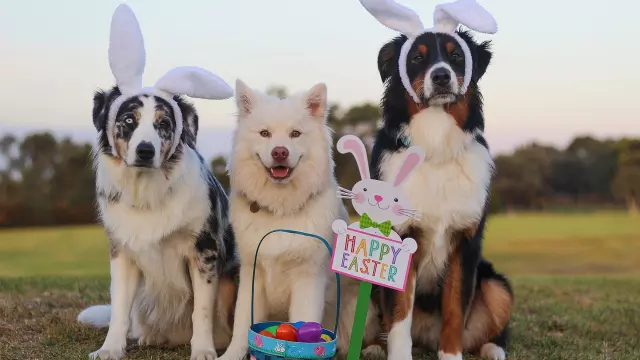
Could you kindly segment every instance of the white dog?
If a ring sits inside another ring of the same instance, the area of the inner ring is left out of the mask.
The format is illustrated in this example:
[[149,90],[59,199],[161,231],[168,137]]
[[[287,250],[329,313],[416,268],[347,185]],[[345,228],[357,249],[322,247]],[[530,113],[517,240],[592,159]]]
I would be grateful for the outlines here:
[[[331,223],[338,218],[347,219],[348,215],[336,193],[337,187],[333,172],[331,130],[326,126],[327,108],[327,90],[324,84],[317,84],[308,91],[285,99],[279,99],[253,90],[238,79],[236,86],[236,100],[238,108],[238,125],[235,134],[229,168],[232,189],[230,218],[234,229],[241,262],[240,281],[232,342],[220,360],[241,360],[247,352],[247,333],[250,323],[251,280],[255,253],[259,241],[269,231],[280,228],[297,230],[316,234],[329,240],[333,238]],[[313,239],[285,233],[274,233],[265,239],[257,258],[255,282],[255,322],[270,320],[311,321],[322,322],[325,300],[325,288],[335,282],[329,282],[331,276],[329,254],[322,243]],[[328,326],[334,327],[330,319]]]

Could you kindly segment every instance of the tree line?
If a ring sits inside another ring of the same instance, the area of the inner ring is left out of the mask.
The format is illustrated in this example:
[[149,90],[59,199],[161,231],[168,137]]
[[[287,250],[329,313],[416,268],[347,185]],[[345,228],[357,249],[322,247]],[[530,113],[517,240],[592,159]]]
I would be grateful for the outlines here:
[[[586,136],[576,137],[565,149],[534,143],[523,145],[511,153],[495,156],[496,173],[492,184],[490,208],[492,212],[527,211],[567,211],[601,209],[624,209],[637,214],[640,202],[640,139],[613,139],[601,140]],[[21,139],[9,134],[0,137],[0,227],[44,226],[96,223],[94,179],[91,161],[91,144],[77,143],[68,138],[58,139],[47,131],[28,135]],[[370,152],[380,119],[378,105],[366,103],[343,109],[335,104],[331,106],[328,122],[334,132],[334,148],[338,138],[344,134],[353,134],[361,138]],[[359,180],[359,174],[352,156],[337,153],[334,149],[337,179],[340,185],[349,188]],[[223,186],[228,190],[229,184],[225,157],[219,156],[211,160],[211,169]],[[286,88],[272,87],[267,91],[275,96],[286,97]]]

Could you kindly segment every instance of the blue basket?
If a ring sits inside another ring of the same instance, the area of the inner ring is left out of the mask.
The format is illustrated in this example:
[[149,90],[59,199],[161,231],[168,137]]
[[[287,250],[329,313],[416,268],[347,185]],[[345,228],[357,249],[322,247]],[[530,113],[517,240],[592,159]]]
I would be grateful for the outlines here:
[[317,235],[298,231],[285,229],[278,229],[270,232],[263,236],[257,247],[254,259],[252,284],[251,307],[251,326],[248,332],[249,360],[269,360],[292,359],[315,359],[319,360],[326,359],[332,359],[336,352],[336,339],[339,316],[340,302],[340,277],[336,273],[337,285],[337,307],[335,325],[333,332],[323,328],[323,333],[330,337],[331,341],[316,343],[308,343],[284,341],[260,335],[259,332],[273,326],[283,324],[282,322],[270,322],[254,323],[254,302],[256,265],[258,252],[262,243],[269,234],[276,232],[283,232],[315,238],[323,242],[331,255],[332,249],[329,243],[323,238]]

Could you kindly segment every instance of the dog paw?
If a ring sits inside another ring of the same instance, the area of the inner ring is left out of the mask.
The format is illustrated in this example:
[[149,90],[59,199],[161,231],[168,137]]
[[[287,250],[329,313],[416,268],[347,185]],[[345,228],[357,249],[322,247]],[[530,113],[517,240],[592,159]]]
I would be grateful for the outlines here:
[[154,334],[146,334],[141,336],[138,340],[138,344],[141,346],[153,346],[162,345],[166,343],[167,343],[167,339],[163,336],[158,334],[152,335]]
[[462,360],[463,358],[461,353],[455,354],[450,354],[439,351],[438,354],[438,360]]
[[348,225],[347,224],[344,220],[336,219],[332,224],[332,229],[335,234],[342,234],[347,232]]
[[124,348],[114,348],[112,349],[102,348],[90,354],[89,358],[93,360],[118,360],[124,357]]
[[413,358],[412,352],[411,348],[402,351],[398,351],[390,352],[389,351],[387,359],[390,360],[412,360]]
[[491,343],[487,343],[482,346],[480,353],[481,359],[492,360],[505,360],[506,356],[505,351],[500,347],[495,344]]
[[247,355],[247,351],[245,349],[244,351],[240,350],[236,351],[232,350],[228,350],[217,360],[243,360],[245,359]]
[[215,349],[211,348],[212,349],[192,349],[190,360],[212,360],[217,359],[217,355]]

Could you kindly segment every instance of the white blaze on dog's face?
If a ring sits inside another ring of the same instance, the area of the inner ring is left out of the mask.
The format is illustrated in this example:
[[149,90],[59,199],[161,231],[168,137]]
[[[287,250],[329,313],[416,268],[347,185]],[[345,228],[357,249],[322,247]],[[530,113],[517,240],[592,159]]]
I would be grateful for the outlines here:
[[173,144],[176,127],[176,120],[172,106],[162,98],[151,95],[138,95],[125,100],[118,110],[113,128],[113,137],[117,154],[129,166],[144,168],[159,168],[167,158]]
[[[242,161],[249,161],[252,157],[262,170],[252,176],[264,177],[275,184],[286,184],[294,180],[299,173],[305,176],[313,176],[313,169],[303,169],[313,165],[315,159],[321,158],[313,152],[326,151],[327,141],[325,123],[327,103],[327,90],[324,84],[317,84],[307,92],[282,99],[270,96],[251,89],[239,79],[236,88],[239,120],[234,152],[234,166],[248,166]],[[324,160],[317,168],[321,171],[327,167]]]

